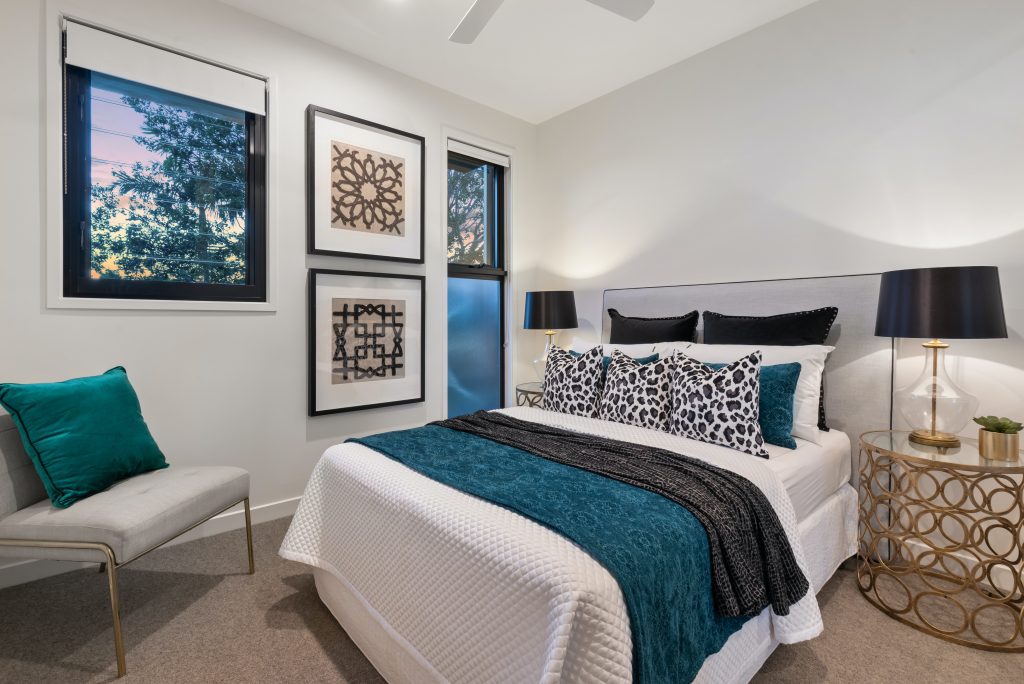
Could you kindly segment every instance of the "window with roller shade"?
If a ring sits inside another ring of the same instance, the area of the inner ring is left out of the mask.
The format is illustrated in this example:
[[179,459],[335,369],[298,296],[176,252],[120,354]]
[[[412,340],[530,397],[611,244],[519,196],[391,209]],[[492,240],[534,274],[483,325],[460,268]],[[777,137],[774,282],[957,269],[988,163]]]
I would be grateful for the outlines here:
[[448,412],[452,416],[503,407],[504,403],[505,355],[505,285],[507,273],[505,266],[505,166],[461,152],[448,151]]
[[65,169],[63,291],[69,297],[261,302],[266,300],[266,158],[265,83],[255,78],[89,26],[68,22],[65,37]]

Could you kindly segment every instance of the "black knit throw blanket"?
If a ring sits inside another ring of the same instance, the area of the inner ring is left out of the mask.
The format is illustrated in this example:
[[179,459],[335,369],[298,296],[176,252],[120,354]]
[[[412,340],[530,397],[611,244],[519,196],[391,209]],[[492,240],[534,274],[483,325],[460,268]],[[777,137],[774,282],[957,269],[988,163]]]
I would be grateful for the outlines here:
[[705,529],[709,543],[712,581],[716,611],[724,617],[757,615],[769,604],[777,615],[787,615],[791,606],[806,595],[809,585],[795,559],[786,534],[773,508],[761,490],[744,477],[694,458],[665,450],[566,430],[482,411],[432,424],[468,433],[519,449],[546,459],[592,472],[654,492],[684,507],[693,514]]

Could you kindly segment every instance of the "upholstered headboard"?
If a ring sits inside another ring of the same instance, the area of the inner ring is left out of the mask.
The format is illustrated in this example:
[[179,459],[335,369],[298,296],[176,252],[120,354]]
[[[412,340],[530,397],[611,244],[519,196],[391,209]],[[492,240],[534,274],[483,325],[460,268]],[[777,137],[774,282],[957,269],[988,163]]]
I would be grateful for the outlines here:
[[[611,325],[606,309],[614,308],[624,315],[654,317],[681,314],[694,310],[709,310],[730,315],[765,315],[835,306],[840,310],[826,343],[836,348],[827,361],[825,375],[826,411],[829,425],[849,434],[856,457],[858,436],[867,430],[888,428],[891,423],[893,356],[892,339],[873,336],[880,281],[880,274],[616,289],[604,290],[602,340],[608,340]],[[698,342],[703,332],[698,328]]]

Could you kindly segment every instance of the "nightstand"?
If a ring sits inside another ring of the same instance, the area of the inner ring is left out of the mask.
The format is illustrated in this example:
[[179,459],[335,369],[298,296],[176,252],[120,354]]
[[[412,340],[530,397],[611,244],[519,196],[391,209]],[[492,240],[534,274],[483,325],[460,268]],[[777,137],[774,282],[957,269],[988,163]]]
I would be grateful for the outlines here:
[[517,406],[527,406],[531,407],[542,408],[543,390],[543,384],[540,382],[530,382],[520,384],[516,386],[516,402]]
[[991,461],[980,457],[975,440],[963,439],[959,448],[929,447],[910,442],[908,431],[866,432],[860,440],[858,584],[866,599],[891,617],[928,634],[970,647],[1003,652],[1024,652],[1024,530],[1024,462]]

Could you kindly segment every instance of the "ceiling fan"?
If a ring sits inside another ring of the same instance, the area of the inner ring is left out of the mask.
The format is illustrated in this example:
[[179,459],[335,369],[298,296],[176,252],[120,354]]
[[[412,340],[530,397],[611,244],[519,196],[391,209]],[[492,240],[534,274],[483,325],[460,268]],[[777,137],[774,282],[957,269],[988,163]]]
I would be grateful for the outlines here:
[[[469,9],[449,38],[451,42],[462,44],[469,44],[474,41],[493,16],[504,0],[475,0],[474,4]],[[586,0],[630,20],[637,21],[645,15],[654,4],[654,0]]]

